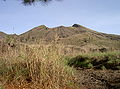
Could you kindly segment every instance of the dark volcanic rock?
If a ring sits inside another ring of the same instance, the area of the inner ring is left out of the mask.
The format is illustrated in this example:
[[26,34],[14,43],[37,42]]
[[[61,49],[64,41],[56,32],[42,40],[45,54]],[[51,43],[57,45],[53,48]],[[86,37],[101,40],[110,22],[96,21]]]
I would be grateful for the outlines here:
[[75,24],[71,27],[82,27],[78,24]]

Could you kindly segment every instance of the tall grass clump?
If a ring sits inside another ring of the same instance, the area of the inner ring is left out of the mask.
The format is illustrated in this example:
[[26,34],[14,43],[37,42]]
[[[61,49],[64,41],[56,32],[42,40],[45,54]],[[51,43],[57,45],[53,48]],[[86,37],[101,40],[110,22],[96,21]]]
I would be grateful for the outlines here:
[[63,60],[64,59],[63,56],[59,55],[59,50],[57,50],[56,46],[52,45],[48,46],[48,47],[41,45],[35,46],[37,45],[26,45],[22,46],[18,45],[20,46],[16,48],[18,49],[11,49],[7,50],[7,53],[1,54],[0,59],[0,81],[1,81],[3,85],[9,84],[16,85],[26,85],[26,88],[29,83],[29,89],[30,87],[33,89],[77,89],[75,86],[75,79],[73,69],[67,66],[66,66]]

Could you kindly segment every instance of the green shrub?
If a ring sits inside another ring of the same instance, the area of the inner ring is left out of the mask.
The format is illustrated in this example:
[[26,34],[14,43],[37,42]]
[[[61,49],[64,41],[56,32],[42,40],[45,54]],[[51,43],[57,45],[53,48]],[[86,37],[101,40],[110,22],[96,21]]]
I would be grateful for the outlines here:
[[0,88],[0,89],[4,89],[1,85]]
[[88,68],[101,69],[103,70],[106,69],[119,70],[120,68],[119,69],[120,63],[120,53],[118,52],[110,52],[108,53],[101,53],[91,54],[87,55],[89,54],[85,55],[87,54],[83,55],[80,55],[76,57],[74,57],[68,60],[68,65],[72,66],[76,68],[80,67],[81,68],[86,68],[90,69]]
[[103,70],[106,70],[106,67],[105,66],[101,66],[102,71]]

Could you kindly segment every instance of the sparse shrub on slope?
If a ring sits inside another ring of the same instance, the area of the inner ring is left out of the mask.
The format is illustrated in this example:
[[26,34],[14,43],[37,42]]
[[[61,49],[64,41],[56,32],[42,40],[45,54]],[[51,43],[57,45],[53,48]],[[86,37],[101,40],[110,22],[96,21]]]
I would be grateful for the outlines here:
[[85,68],[89,69],[87,68],[91,69],[89,68],[98,69],[107,69],[116,70],[120,70],[120,52],[110,52],[108,53],[95,53],[97,54],[93,53],[95,54],[86,55],[82,55],[72,58],[68,60],[68,65],[71,66],[75,67],[76,68]]

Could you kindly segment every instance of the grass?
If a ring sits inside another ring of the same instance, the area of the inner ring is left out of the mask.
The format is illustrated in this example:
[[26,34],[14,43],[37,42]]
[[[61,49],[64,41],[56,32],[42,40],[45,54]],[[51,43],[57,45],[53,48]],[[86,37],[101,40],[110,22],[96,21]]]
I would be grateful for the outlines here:
[[[9,85],[28,86],[29,84],[29,88],[38,89],[80,89],[77,83],[75,72],[76,72],[73,67],[77,68],[88,69],[100,69],[104,70],[108,69],[115,70],[119,70],[120,68],[120,52],[108,52],[98,53],[86,54],[82,54],[78,56],[70,58],[71,57],[65,57],[61,55],[62,50],[65,47],[60,44],[50,44],[46,45],[38,44],[34,45],[24,44],[25,43],[18,44],[16,43],[14,47],[13,47],[9,45],[0,46],[1,50],[0,51],[0,81],[2,84],[2,86]],[[69,66],[74,66],[72,67]]]
[[56,46],[52,45],[48,46],[50,47],[45,47],[41,45],[35,46],[37,45],[27,45],[21,46],[21,45],[17,47],[17,49],[9,47],[5,50],[7,50],[3,55],[1,52],[0,57],[0,81],[1,81],[3,86],[6,85],[10,84],[13,85],[25,85],[30,84],[30,87],[32,87],[35,89],[77,89],[75,82],[74,84],[75,78],[75,77],[73,69],[66,65],[65,64],[63,60],[64,59],[63,56],[61,56],[56,48]]
[[0,89],[5,89],[1,87],[0,87]]
[[106,52],[104,53],[100,53],[86,54],[77,56],[69,59],[68,61],[68,65],[72,66],[76,68],[83,68],[92,69],[90,68],[95,69],[103,69],[103,70],[107,69],[116,70],[120,70],[120,52]]

